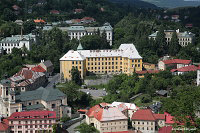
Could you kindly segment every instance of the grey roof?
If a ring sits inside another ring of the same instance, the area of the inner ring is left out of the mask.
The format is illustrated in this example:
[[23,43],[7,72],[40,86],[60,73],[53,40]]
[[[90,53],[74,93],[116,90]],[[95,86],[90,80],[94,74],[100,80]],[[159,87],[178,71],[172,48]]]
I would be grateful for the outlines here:
[[67,96],[59,90],[57,89],[49,88],[45,88],[41,87],[36,90],[32,91],[22,92],[18,95],[16,95],[16,101],[18,102],[22,102],[36,100],[43,100],[48,102],[49,101],[61,100],[64,96]]
[[153,104],[148,107],[155,113],[159,112],[159,111],[161,107],[162,106],[160,102],[157,102]]
[[21,35],[23,36],[19,35],[12,35],[12,37],[7,37],[1,40],[0,42],[13,42],[18,43],[23,40],[30,40],[35,38],[35,35],[31,34],[27,34],[29,35]]
[[158,94],[161,95],[165,95],[169,92],[166,90],[160,90],[155,92]]
[[4,79],[0,81],[0,83],[6,85],[4,84],[10,85],[11,83],[11,81],[6,79]]
[[46,61],[42,63],[47,67],[53,66],[52,62],[49,60]]
[[44,104],[36,104],[28,106],[27,106],[23,109],[28,110],[33,110],[45,108],[43,105]]
[[83,26],[71,26],[67,29],[70,31],[85,31],[85,27]]

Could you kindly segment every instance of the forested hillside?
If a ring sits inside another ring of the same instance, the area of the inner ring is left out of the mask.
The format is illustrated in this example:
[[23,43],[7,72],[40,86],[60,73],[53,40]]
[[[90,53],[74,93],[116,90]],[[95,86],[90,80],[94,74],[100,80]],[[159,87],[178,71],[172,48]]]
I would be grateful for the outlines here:
[[200,1],[196,0],[197,1],[193,0],[144,0],[142,1],[148,2],[154,4],[159,7],[174,8],[179,7],[192,6],[196,6],[200,5]]

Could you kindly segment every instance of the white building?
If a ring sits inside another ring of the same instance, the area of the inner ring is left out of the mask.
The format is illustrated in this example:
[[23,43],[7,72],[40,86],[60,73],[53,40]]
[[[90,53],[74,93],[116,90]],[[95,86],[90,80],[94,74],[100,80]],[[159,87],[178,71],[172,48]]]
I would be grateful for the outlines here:
[[[73,25],[69,27],[58,27],[60,30],[68,32],[68,36],[70,37],[70,41],[71,40],[74,38],[78,40],[82,39],[80,38],[86,35],[93,35],[97,33],[99,31],[101,35],[104,31],[105,32],[107,41],[108,41],[110,45],[112,45],[113,35],[113,30],[112,26],[108,23],[105,23],[103,26],[99,27],[86,27],[82,25]],[[47,26],[43,27],[43,30],[50,30],[54,27],[50,26]]]
[[19,48],[19,49],[24,47],[24,46],[28,49],[26,50],[30,50],[31,49],[31,45],[34,43],[36,43],[36,35],[30,34],[26,35],[12,35],[11,37],[7,37],[1,40],[0,43],[0,49],[6,50],[4,51],[9,54],[10,53],[11,53],[13,48]]
[[200,84],[200,65],[197,71],[197,86],[199,86]]
[[[179,44],[183,47],[187,46],[189,44],[194,42],[194,40],[195,34],[192,33],[187,31],[181,32],[180,33],[179,29],[175,31],[173,30],[166,30],[164,31],[165,35],[165,37],[167,44],[171,41],[173,33],[174,32],[176,32],[179,42]],[[157,36],[158,32],[157,30],[156,32],[150,35],[149,34],[149,39],[154,39],[155,41]]]

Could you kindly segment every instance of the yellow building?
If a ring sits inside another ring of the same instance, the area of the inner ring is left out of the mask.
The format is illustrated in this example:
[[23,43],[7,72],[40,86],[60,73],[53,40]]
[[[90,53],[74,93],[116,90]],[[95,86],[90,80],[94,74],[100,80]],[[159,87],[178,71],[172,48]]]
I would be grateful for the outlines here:
[[96,50],[82,50],[82,46],[80,44],[76,51],[72,50],[68,51],[60,60],[60,72],[64,79],[71,80],[71,70],[73,67],[77,67],[80,72],[82,78],[84,78],[85,75],[86,77],[86,72],[90,72],[96,74],[115,74],[122,73],[131,74],[135,71],[141,71],[142,69],[142,57],[141,57],[133,44],[121,44],[119,48],[117,49]]

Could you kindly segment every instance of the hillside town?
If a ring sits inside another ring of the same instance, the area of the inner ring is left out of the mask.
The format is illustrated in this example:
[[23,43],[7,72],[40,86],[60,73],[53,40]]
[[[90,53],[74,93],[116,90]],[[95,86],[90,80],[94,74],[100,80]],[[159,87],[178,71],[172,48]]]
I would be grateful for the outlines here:
[[[130,4],[124,5],[117,2],[107,1],[75,1],[69,0],[65,1],[59,0],[52,1],[44,0],[29,1],[23,0],[13,0],[14,3],[3,0],[0,4],[0,35],[0,133],[158,133],[187,132],[196,133],[200,132],[200,29],[200,25],[196,24],[189,14],[183,11],[183,14],[174,10],[157,8],[156,6],[146,2],[140,3],[133,9],[134,5]],[[194,7],[187,12],[199,11]],[[139,4],[145,5],[149,8],[145,8]]]

